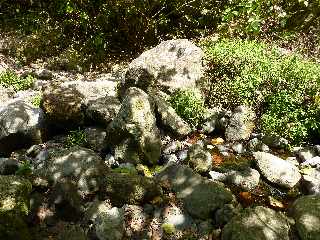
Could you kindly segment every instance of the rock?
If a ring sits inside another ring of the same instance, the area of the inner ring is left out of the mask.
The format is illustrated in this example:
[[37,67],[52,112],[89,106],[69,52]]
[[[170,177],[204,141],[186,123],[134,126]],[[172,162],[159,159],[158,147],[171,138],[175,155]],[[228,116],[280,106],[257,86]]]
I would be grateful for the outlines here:
[[55,184],[52,191],[52,192],[50,196],[50,202],[54,204],[56,212],[60,219],[67,221],[76,221],[80,219],[84,209],[82,205],[82,198],[78,192],[77,185],[72,182],[73,181],[67,180],[62,180]]
[[188,154],[188,150],[182,150],[178,152],[177,151],[177,156],[178,160],[182,162],[187,159]]
[[105,170],[103,162],[101,158],[92,150],[77,146],[75,146],[68,149],[63,149],[58,148],[54,149],[50,149],[49,154],[48,160],[44,163],[42,167],[34,170],[34,174],[48,179],[54,183],[57,183],[65,179],[72,180],[77,186],[79,191],[84,194],[89,194],[94,192],[99,189],[99,184],[98,179],[105,175],[104,170]]
[[165,164],[178,163],[179,161],[179,160],[175,154],[171,154],[167,155],[162,155],[163,160]]
[[270,151],[269,147],[257,138],[255,138],[251,139],[248,143],[248,149],[253,152],[255,151],[268,152]]
[[245,169],[241,171],[237,171],[233,170],[229,171],[226,173],[227,177],[225,181],[225,182],[236,186],[246,191],[250,191],[254,189],[254,188],[258,186],[260,178],[260,175],[258,171],[254,169],[248,168]]
[[260,138],[262,138],[262,142],[270,147],[274,148],[283,149],[287,148],[289,144],[289,141],[281,137],[270,135],[265,135]]
[[317,156],[316,150],[315,149],[310,147],[305,147],[307,148],[298,149],[300,150],[295,151],[295,153],[300,161],[300,162],[304,162]]
[[221,227],[228,223],[235,215],[239,214],[240,209],[236,207],[232,204],[226,204],[220,209],[218,209],[214,215],[214,222],[217,227]]
[[139,151],[138,150],[139,146],[138,145],[133,139],[129,138],[128,138],[117,144],[114,148],[114,156],[115,160],[121,163],[131,163],[135,165],[136,165],[142,162]]
[[0,176],[0,239],[13,239],[30,240],[31,237],[24,219],[29,213],[29,194],[31,193],[32,187],[31,183],[27,180],[20,177],[14,176]]
[[179,136],[177,137],[182,137],[186,136],[190,134],[192,130],[191,129],[187,122],[184,121],[176,112],[173,108],[170,103],[169,103],[159,96],[155,94],[152,94],[152,98],[155,103],[156,107],[156,111],[159,116],[159,121],[163,128],[167,129],[174,135]]
[[212,167],[212,157],[210,153],[210,152],[204,150],[202,146],[197,144],[196,144],[189,148],[188,154],[187,161],[191,168],[195,170],[197,172],[201,173],[210,171]]
[[244,210],[241,214],[231,219],[231,221],[226,224],[222,231],[222,240],[279,240],[277,239],[289,240],[289,234],[290,226],[286,217],[282,214],[270,209],[260,206],[253,208],[248,208]]
[[17,170],[18,170],[19,166],[19,162],[13,159],[7,158],[0,158],[0,175],[14,175]]
[[320,168],[320,156],[315,156],[317,157],[310,158],[305,161],[301,164],[301,166],[305,166],[318,167]]
[[251,109],[246,106],[240,106],[235,109],[235,110],[233,114],[230,119],[229,124],[226,129],[225,135],[227,141],[237,141],[250,139],[249,138],[255,126],[254,119],[255,121],[255,114]]
[[301,240],[318,240],[320,235],[320,196],[303,196],[296,200],[290,210],[295,221],[295,225]]
[[301,177],[300,173],[298,168],[289,162],[286,161],[271,154],[262,152],[254,152],[253,154],[256,163],[262,175],[268,179],[271,182],[283,187],[291,188],[297,184]]
[[105,157],[105,161],[104,161],[107,167],[108,166],[110,168],[114,167],[118,167],[119,165],[119,163],[117,162],[112,154],[107,154]]
[[114,207],[113,208],[103,211],[98,212],[94,223],[96,231],[96,234],[99,240],[121,240],[123,236],[124,232],[124,212],[122,208],[118,208]]
[[226,181],[226,180],[228,176],[226,173],[222,173],[214,171],[210,171],[209,174],[209,175],[213,181],[218,181],[222,182]]
[[204,133],[209,134],[213,133],[213,132],[219,128],[219,120],[221,116],[219,115],[221,115],[219,110],[212,110],[210,116],[207,117],[204,123],[200,127]]
[[10,88],[7,88],[1,85],[0,86],[0,106],[5,105],[6,105],[7,102],[12,98],[14,94],[14,90]]
[[320,195],[320,169],[318,168],[311,168],[304,171],[303,172],[301,184],[306,190],[307,194],[311,194]]
[[88,101],[85,112],[86,114],[87,119],[94,124],[94,123],[99,124],[106,126],[114,119],[118,112],[120,108],[121,103],[120,102],[115,96],[105,96],[100,98],[91,100]]
[[41,131],[44,126],[44,122],[43,113],[41,109],[34,107],[22,101],[17,101],[0,108],[0,154],[8,155],[14,150],[35,144],[42,142]]
[[169,183],[172,189],[177,195],[177,197],[183,201],[185,208],[191,216],[202,219],[206,219],[210,218],[212,213],[226,204],[231,202],[234,198],[231,192],[219,184],[212,182],[210,182],[203,178],[199,175],[194,173],[191,169],[185,166],[177,165],[173,164],[168,166],[158,174],[157,179],[160,182],[165,183]]
[[161,143],[159,131],[156,125],[156,119],[153,112],[153,108],[149,101],[149,98],[147,94],[138,88],[131,88],[126,92],[126,96],[122,103],[121,108],[118,113],[118,114],[108,127],[106,142],[108,144],[116,145],[125,139],[129,138],[134,140],[135,144],[137,144],[137,150],[147,163],[152,164],[156,164],[159,159],[161,151]]
[[192,226],[193,222],[193,219],[187,214],[183,212],[183,210],[175,206],[168,206],[164,208],[162,213],[163,217],[163,223],[172,225],[176,230],[184,230],[188,229]]
[[179,141],[173,141],[169,143],[163,148],[163,151],[162,149],[163,154],[171,154],[176,152],[182,149],[183,148],[183,144]]
[[55,126],[63,128],[78,126],[84,123],[85,117],[85,110],[89,104],[94,112],[94,101],[100,102],[97,99],[107,97],[116,97],[116,87],[117,83],[113,80],[98,80],[96,81],[80,81],[56,82],[52,82],[48,85],[46,85],[43,91],[43,108],[49,122]]
[[241,154],[245,152],[246,150],[243,145],[242,143],[237,142],[235,143],[231,146],[231,147],[234,152],[238,154]]
[[176,40],[170,40],[162,42],[157,46],[143,53],[136,59],[131,62],[125,76],[125,82],[121,85],[122,93],[128,88],[134,86],[141,88],[146,91],[152,87],[158,87],[163,90],[168,90],[171,92],[178,89],[185,88],[195,87],[197,81],[201,79],[203,75],[202,58],[204,54],[202,50],[191,42],[186,39],[178,39]]
[[86,141],[90,148],[98,152],[102,151],[105,146],[104,145],[104,140],[106,136],[106,132],[104,129],[93,127],[88,127],[90,128],[86,128],[84,131],[86,137]]
[[156,197],[162,196],[162,190],[158,183],[152,178],[149,178],[138,175],[133,175],[122,173],[115,173],[109,173],[103,180],[102,186],[100,190],[103,199],[109,197],[114,207],[115,206],[121,207],[125,204],[141,204],[152,200]]

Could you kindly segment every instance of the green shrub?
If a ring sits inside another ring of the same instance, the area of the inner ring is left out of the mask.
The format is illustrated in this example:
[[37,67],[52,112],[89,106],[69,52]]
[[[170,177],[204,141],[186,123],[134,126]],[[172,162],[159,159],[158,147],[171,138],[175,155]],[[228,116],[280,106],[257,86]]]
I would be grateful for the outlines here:
[[0,74],[0,85],[5,86],[3,87],[8,87],[12,86],[15,91],[26,90],[32,87],[33,84],[35,79],[30,75],[24,78],[19,77],[14,71],[10,70],[7,70],[1,73]]
[[282,54],[274,47],[259,43],[257,41],[221,39],[217,41],[209,41],[203,42],[203,47],[207,53],[208,75],[207,80],[203,89],[207,98],[208,104],[214,106],[219,105],[231,109],[241,104],[246,104],[254,108],[257,113],[261,116],[260,126],[263,131],[269,134],[274,134],[286,138],[292,142],[298,143],[311,138],[314,135],[319,133],[320,128],[318,120],[320,116],[320,106],[318,101],[320,82],[320,65],[314,62],[306,60],[294,53],[287,55]]
[[36,107],[40,107],[42,100],[42,95],[40,94],[38,94],[34,96],[31,100],[32,105],[34,105]]
[[22,162],[15,174],[18,175],[22,175],[20,176],[25,175],[23,176],[30,175],[32,172],[32,167],[29,161],[26,161]]
[[73,130],[67,135],[66,144],[67,147],[71,147],[76,145],[81,146],[85,146],[87,144],[87,140],[86,135],[84,130],[79,129],[77,130]]
[[206,111],[206,109],[204,105],[204,99],[200,91],[196,89],[186,89],[184,90],[179,90],[173,94],[170,100],[172,106],[180,117],[181,117],[186,121],[191,124],[191,125],[196,126],[203,120],[203,117]]

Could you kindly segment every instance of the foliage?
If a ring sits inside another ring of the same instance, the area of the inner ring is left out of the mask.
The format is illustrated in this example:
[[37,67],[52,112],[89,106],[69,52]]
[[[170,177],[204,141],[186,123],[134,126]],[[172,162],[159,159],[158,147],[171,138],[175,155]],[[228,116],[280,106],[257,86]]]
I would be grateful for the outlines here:
[[29,89],[33,84],[35,80],[31,75],[26,76],[28,77],[23,78],[19,77],[14,71],[10,70],[7,70],[1,73],[0,74],[0,85],[4,86],[5,87],[13,87],[14,90],[17,91]]
[[79,130],[74,130],[70,131],[70,132],[67,136],[66,142],[66,146],[69,147],[76,146],[74,145],[82,146],[86,145],[87,141],[86,134],[84,130],[78,129]]
[[231,109],[240,104],[246,104],[252,106],[261,117],[261,129],[268,134],[274,134],[286,138],[291,141],[297,143],[310,138],[314,135],[319,134],[320,129],[320,125],[317,120],[320,116],[319,94],[320,80],[320,65],[314,62],[306,60],[294,53],[288,54],[283,54],[274,47],[268,46],[257,41],[221,39],[217,41],[205,41],[203,45],[208,57],[207,61],[208,67],[208,78],[204,90],[206,93],[209,105],[219,105]]
[[204,113],[205,115],[206,110],[204,106],[204,100],[200,91],[196,89],[185,89],[183,90],[179,90],[173,94],[170,100],[172,107],[176,110],[177,114],[190,124],[194,126],[197,126],[203,119]]
[[161,225],[162,228],[165,233],[169,235],[174,234],[176,231],[175,226],[173,224],[167,223],[165,223]]
[[40,107],[42,100],[42,95],[40,94],[38,94],[34,96],[31,101],[32,105],[34,105],[36,107]]
[[18,175],[30,175],[32,172],[32,167],[29,161],[26,161],[22,162],[15,174]]

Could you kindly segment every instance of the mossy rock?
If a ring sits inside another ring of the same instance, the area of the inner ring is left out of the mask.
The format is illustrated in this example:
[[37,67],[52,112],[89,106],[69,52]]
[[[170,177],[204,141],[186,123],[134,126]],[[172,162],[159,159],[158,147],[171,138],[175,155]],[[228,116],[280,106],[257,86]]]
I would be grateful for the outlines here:
[[113,206],[121,207],[125,204],[139,205],[140,204],[151,201],[155,198],[162,195],[162,190],[160,186],[151,178],[144,177],[139,175],[134,175],[122,173],[114,173],[116,172],[108,174],[104,181],[102,185],[103,187],[101,191],[102,198],[110,198]]
[[24,221],[24,217],[28,214],[29,210],[29,195],[32,189],[31,183],[27,180],[23,178],[15,176],[0,176],[0,239],[28,240],[31,239],[28,229]]

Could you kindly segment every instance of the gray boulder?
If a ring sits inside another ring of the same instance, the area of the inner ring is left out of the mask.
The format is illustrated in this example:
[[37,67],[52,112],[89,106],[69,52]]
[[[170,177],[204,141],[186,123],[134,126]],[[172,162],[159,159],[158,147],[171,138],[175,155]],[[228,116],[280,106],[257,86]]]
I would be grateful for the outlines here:
[[290,240],[289,236],[290,226],[288,221],[284,215],[273,210],[261,206],[257,206],[259,207],[245,209],[241,214],[231,219],[231,221],[226,224],[222,231],[222,240],[280,240]]
[[182,137],[187,135],[191,133],[191,129],[189,125],[180,117],[172,107],[170,103],[169,103],[160,96],[156,95],[157,94],[152,94],[152,98],[154,102],[156,107],[156,111],[159,116],[159,119],[162,126],[170,131],[170,132],[179,137]]
[[92,149],[99,152],[104,149],[104,140],[106,136],[106,132],[105,129],[94,127],[88,127],[90,128],[86,128],[84,131],[86,137],[86,141],[87,143],[90,147]]
[[249,107],[245,106],[240,106],[235,109],[235,110],[233,114],[230,119],[229,124],[226,129],[225,135],[227,141],[237,141],[250,139],[249,138],[255,126],[254,119],[255,121],[255,114]]
[[22,101],[17,101],[0,108],[0,155],[2,153],[6,155],[10,154],[13,150],[34,144],[41,143],[42,140],[41,135],[41,131],[44,126],[44,119],[42,110],[40,108],[36,108]]
[[260,175],[258,171],[254,169],[248,168],[247,168],[241,171],[237,171],[233,170],[229,171],[226,173],[227,177],[225,181],[225,182],[236,186],[244,190],[248,191],[252,190],[259,185]]
[[187,163],[188,161],[189,166],[197,172],[201,173],[210,171],[212,167],[212,157],[209,151],[204,150],[202,146],[198,144],[194,144],[196,145],[191,146],[188,152]]
[[290,210],[292,215],[295,220],[295,225],[301,240],[318,240],[320,235],[320,196],[303,196],[296,200]]
[[226,204],[231,202],[235,198],[230,191],[226,189],[220,184],[208,181],[204,178],[199,175],[194,173],[191,169],[185,166],[172,164],[168,166],[157,175],[157,180],[164,183],[169,183],[173,191],[176,192],[178,198],[182,200],[187,211],[191,216],[202,219],[206,219],[210,218],[213,212],[222,207]]
[[12,98],[14,94],[14,90],[10,88],[7,88],[1,85],[0,86],[0,106],[2,105],[6,105],[7,102],[11,99],[12,99]]
[[77,146],[75,146],[68,149],[60,148],[56,148],[50,149],[48,153],[48,157],[44,163],[39,168],[34,170],[35,175],[42,177],[56,183],[63,181],[64,179],[68,179],[74,182],[82,194],[89,194],[94,192],[99,189],[99,183],[98,179],[105,175],[104,170],[105,170],[103,162],[99,155],[98,155],[92,150]]
[[96,234],[99,240],[121,240],[123,236],[124,232],[124,212],[122,208],[120,208],[112,207],[114,208],[101,210],[97,213],[97,216],[94,223],[96,231]]
[[272,135],[262,135],[261,138],[262,142],[270,147],[277,148],[279,149],[288,147],[289,143],[289,141],[281,137],[276,136]]
[[295,153],[300,161],[300,162],[304,162],[313,158],[317,156],[317,150],[312,147],[306,147],[304,148],[300,148],[295,151]]
[[300,179],[301,175],[298,168],[291,163],[287,161],[268,153],[260,152],[254,152],[253,154],[256,163],[262,175],[268,179],[271,182],[283,187],[290,188],[296,185]]
[[148,94],[137,88],[131,88],[126,92],[126,96],[117,115],[107,128],[107,132],[106,143],[109,144],[116,145],[128,138],[132,138],[137,145],[137,150],[147,163],[154,164],[159,160],[161,149],[161,143],[159,131],[156,125],[156,119],[153,110],[153,106],[150,104]]
[[125,76],[125,82],[121,85],[122,93],[123,94],[127,88],[134,86],[141,88],[146,91],[152,87],[159,87],[163,90],[168,90],[171,92],[177,89],[192,87],[195,87],[197,81],[201,79],[203,75],[202,58],[204,54],[202,50],[191,42],[186,39],[178,39],[176,40],[170,40],[162,42],[157,46],[143,53],[137,58],[131,62]]
[[307,169],[307,171],[303,171],[302,179],[301,183],[305,189],[307,193],[307,194],[311,194],[320,195],[320,169],[318,168],[309,168],[311,169]]
[[0,175],[13,175],[18,170],[19,166],[19,162],[17,160],[8,158],[0,158]]

